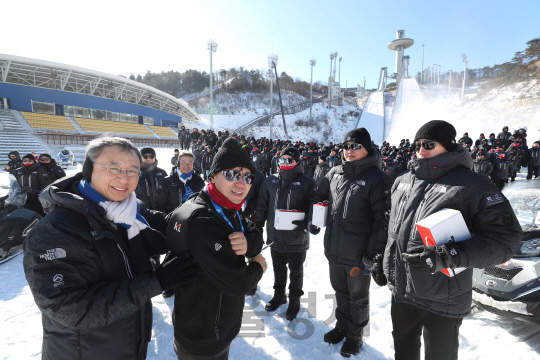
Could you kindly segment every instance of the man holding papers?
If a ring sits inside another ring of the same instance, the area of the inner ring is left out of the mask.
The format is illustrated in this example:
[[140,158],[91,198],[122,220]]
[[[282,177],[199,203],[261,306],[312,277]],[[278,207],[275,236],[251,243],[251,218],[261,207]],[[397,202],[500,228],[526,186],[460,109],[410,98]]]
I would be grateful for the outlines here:
[[[392,187],[387,243],[381,268],[380,263],[373,267],[374,277],[380,286],[387,282],[392,294],[392,316],[395,359],[420,360],[421,336],[423,332],[426,360],[458,359],[458,336],[463,317],[470,313],[472,296],[472,268],[483,268],[505,262],[512,257],[522,237],[522,230],[508,201],[487,177],[471,171],[473,163],[470,155],[455,143],[456,129],[450,124],[441,120],[433,120],[423,125],[418,131],[414,139],[417,157],[413,158],[411,170],[398,177]],[[453,218],[460,219],[462,214],[465,223],[462,227],[451,223]],[[444,240],[437,236],[437,228],[444,230]],[[451,209],[461,212],[460,217],[452,216],[452,211],[442,209]],[[459,233],[468,231],[472,236],[465,239]],[[428,217],[439,221],[427,221]],[[463,272],[456,268],[466,268]]]
[[266,306],[266,311],[274,311],[281,305],[287,303],[287,298],[285,292],[287,281],[287,264],[290,271],[289,298],[289,305],[286,315],[287,320],[295,319],[300,307],[300,299],[303,294],[303,264],[306,258],[306,253],[309,248],[309,236],[308,229],[311,216],[311,202],[317,187],[314,180],[303,174],[299,151],[293,147],[287,147],[281,152],[278,163],[279,169],[277,174],[273,174],[266,178],[261,188],[256,211],[254,217],[257,225],[263,226],[266,221],[267,233],[267,243],[270,244],[275,278],[274,287],[274,296]]

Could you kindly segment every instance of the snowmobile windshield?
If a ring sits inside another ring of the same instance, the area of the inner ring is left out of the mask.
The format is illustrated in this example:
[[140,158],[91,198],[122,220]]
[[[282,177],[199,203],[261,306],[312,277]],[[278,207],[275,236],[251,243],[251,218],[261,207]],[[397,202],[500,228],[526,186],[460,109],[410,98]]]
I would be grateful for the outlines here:
[[524,233],[521,244],[515,255],[516,258],[533,257],[540,257],[540,184],[534,181],[517,181],[510,184],[503,189],[503,193],[508,199],[516,215]]
[[9,186],[7,194],[4,195],[5,198],[4,202],[4,206],[8,205],[23,206],[26,204],[27,196],[26,194],[21,194],[21,190],[17,181],[15,177],[11,173],[9,176]]

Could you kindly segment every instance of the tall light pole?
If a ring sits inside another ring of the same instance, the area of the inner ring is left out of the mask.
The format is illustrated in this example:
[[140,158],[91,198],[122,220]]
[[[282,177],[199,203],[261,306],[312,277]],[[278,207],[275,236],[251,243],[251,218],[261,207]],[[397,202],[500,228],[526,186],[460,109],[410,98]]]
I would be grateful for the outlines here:
[[330,56],[330,72],[328,84],[328,97],[329,103],[328,107],[330,110],[331,106],[331,97],[332,79],[332,62],[334,58],[334,53],[331,53]]
[[341,56],[339,59],[339,71],[338,80],[339,86],[341,89],[340,76],[340,70],[342,58]]
[[452,72],[450,69],[449,74],[449,89],[448,89],[450,93],[451,89],[452,76]]
[[464,71],[462,87],[462,100],[464,100],[464,93],[466,80],[467,62],[467,58],[464,52],[462,55],[462,57],[464,64]]
[[310,62],[311,69],[311,73],[310,92],[310,115],[309,120],[311,126],[312,124],[312,94],[313,76],[313,68],[316,64],[317,61],[315,59],[311,59]]
[[441,65],[438,65],[438,74],[437,83],[439,86],[440,82],[440,69]]
[[366,91],[366,82],[365,77],[363,77],[364,79],[364,94]]
[[421,79],[422,83],[426,82],[424,80],[424,66],[423,68],[424,60],[424,44],[422,44],[423,49],[422,54],[422,81]]
[[214,110],[213,97],[213,72],[212,57],[212,53],[217,51],[218,43],[210,39],[207,43],[207,49],[210,50],[210,127],[212,130],[214,129],[213,124],[213,114]]
[[432,79],[434,80],[432,81],[434,85],[435,83],[436,85],[436,80],[437,68],[437,64],[434,64],[434,73]]
[[271,54],[267,57],[268,61],[268,65],[270,69],[270,130],[269,139],[273,139],[273,84],[274,74],[273,72],[274,64],[277,64],[278,60],[278,56],[274,54]]

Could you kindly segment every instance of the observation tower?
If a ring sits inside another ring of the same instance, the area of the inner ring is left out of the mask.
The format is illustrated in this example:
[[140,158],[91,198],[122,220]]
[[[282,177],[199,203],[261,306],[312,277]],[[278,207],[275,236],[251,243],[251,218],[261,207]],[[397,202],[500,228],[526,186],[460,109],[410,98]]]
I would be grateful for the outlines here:
[[405,30],[398,30],[396,34],[396,39],[391,41],[387,46],[390,50],[396,51],[395,64],[395,73],[390,76],[396,79],[396,85],[399,85],[401,79],[408,76],[408,56],[404,65],[404,50],[410,47],[414,44],[414,40],[409,38],[405,38]]

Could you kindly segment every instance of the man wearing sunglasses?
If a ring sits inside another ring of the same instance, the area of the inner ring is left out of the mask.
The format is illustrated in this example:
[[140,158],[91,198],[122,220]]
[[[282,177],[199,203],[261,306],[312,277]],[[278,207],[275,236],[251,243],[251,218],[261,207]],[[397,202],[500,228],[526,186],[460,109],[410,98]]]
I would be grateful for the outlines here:
[[[511,258],[520,242],[522,231],[518,221],[508,201],[487,177],[471,171],[473,164],[471,157],[460,144],[455,143],[456,130],[450,123],[440,120],[432,120],[423,125],[418,131],[414,139],[417,158],[413,158],[411,171],[399,176],[392,187],[388,234],[388,239],[382,263],[377,262],[373,269],[374,280],[382,286],[387,282],[392,294],[391,316],[396,360],[420,359],[421,337],[423,332],[426,360],[444,360],[457,359],[459,343],[458,338],[462,320],[471,310],[473,268],[483,268],[502,263]],[[417,222],[446,208],[460,211],[473,238],[456,243],[452,241],[442,246],[425,246],[415,226]],[[450,278],[439,270],[446,268],[454,269],[458,267],[467,268]]]
[[[273,174],[266,178],[261,189],[255,215],[255,222],[262,227],[266,221],[267,242],[270,246],[274,273],[274,295],[264,308],[268,311],[274,311],[281,305],[287,303],[286,289],[287,281],[287,265],[290,272],[289,295],[289,304],[286,314],[287,321],[295,319],[300,309],[300,299],[303,294],[303,265],[309,245],[309,235],[308,228],[311,217],[311,202],[316,190],[316,185],[313,179],[303,174],[303,170],[300,160],[300,151],[293,147],[286,147],[281,153],[279,159],[279,169],[277,174]],[[293,230],[277,230],[274,226],[275,217],[277,209],[301,211],[305,213],[304,220],[292,221],[297,227]]]
[[11,151],[8,155],[9,160],[8,162],[5,166],[5,170],[9,172],[11,175],[17,169],[22,167],[22,160],[18,151]]
[[149,146],[145,148],[141,149],[142,160],[141,171],[139,177],[139,181],[135,192],[138,199],[142,201],[149,210],[157,210],[163,212],[167,212],[166,208],[168,196],[165,180],[167,176],[167,172],[163,169],[159,168],[155,150]]
[[40,154],[39,160],[40,166],[48,172],[51,183],[57,180],[66,176],[66,174],[62,167],[56,163],[55,159],[52,159],[51,155],[47,153],[42,153],[44,154]]
[[[187,201],[173,213],[167,231],[167,241],[173,255],[188,249],[201,268],[201,273],[190,282],[175,290],[180,296],[176,296],[173,314],[174,336],[174,347],[179,359],[227,359],[230,345],[240,330],[245,299],[245,295],[256,286],[266,269],[266,262],[260,253],[263,240],[262,233],[253,224],[238,214],[254,179],[253,166],[246,152],[239,145],[236,139],[228,138],[215,156],[209,174],[210,182],[205,189]],[[252,258],[247,265],[245,257]]]
[[35,156],[32,154],[26,154],[22,159],[22,167],[14,171],[13,175],[14,175],[21,189],[21,193],[27,193],[27,199],[25,207],[40,214],[40,215],[45,216],[45,214],[38,198],[39,194],[45,187],[51,183],[50,177],[47,171],[41,167],[39,163],[35,161]]
[[385,216],[391,183],[389,177],[381,169],[382,162],[379,153],[372,148],[370,133],[364,128],[359,128],[348,132],[343,141],[343,164],[332,168],[322,181],[313,200],[313,204],[329,200],[327,227],[324,238],[325,254],[329,262],[330,281],[336,293],[336,316],[337,322],[335,328],[324,335],[324,341],[333,344],[339,343],[346,338],[340,353],[346,357],[357,354],[363,343],[363,329],[369,321],[369,299],[370,273],[374,258],[383,252],[386,243],[388,221]]

